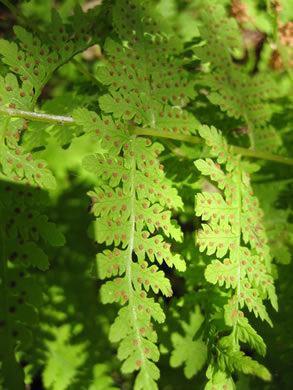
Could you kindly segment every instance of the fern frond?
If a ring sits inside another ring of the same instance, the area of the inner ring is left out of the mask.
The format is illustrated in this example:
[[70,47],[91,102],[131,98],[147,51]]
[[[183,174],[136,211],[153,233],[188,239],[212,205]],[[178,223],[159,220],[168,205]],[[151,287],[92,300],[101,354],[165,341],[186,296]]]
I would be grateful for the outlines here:
[[150,266],[148,262],[160,264],[164,261],[170,267],[174,266],[180,270],[185,270],[185,264],[178,254],[173,255],[170,249],[170,244],[166,242],[164,236],[178,240],[182,238],[180,230],[171,219],[170,208],[179,209],[183,203],[164,174],[157,157],[163,148],[159,143],[152,143],[149,139],[137,138],[125,130],[117,129],[117,125],[110,119],[103,120],[92,113],[79,110],[74,114],[79,124],[83,123],[86,129],[95,133],[99,130],[103,145],[107,146],[113,154],[96,155],[88,156],[84,161],[84,167],[106,183],[88,192],[93,202],[92,211],[97,218],[95,222],[95,236],[98,243],[104,243],[110,248],[97,255],[97,266],[100,279],[114,278],[103,285],[101,289],[102,303],[119,302],[124,305],[111,328],[110,341],[119,342],[118,357],[123,361],[122,372],[140,371],[136,379],[135,389],[153,389],[158,388],[155,383],[159,376],[159,371],[155,364],[160,356],[156,343],[157,337],[151,321],[164,322],[165,316],[159,304],[146,295],[152,290],[156,295],[160,291],[167,296],[173,295],[169,281],[155,264]]
[[184,60],[176,57],[182,50],[182,44],[169,31],[158,25],[157,17],[149,12],[150,8],[143,2],[138,1],[133,4],[123,0],[116,4],[113,10],[115,29],[122,43],[107,39],[104,49],[109,62],[106,66],[97,68],[97,78],[109,88],[109,93],[99,99],[100,106],[105,113],[113,113],[114,117],[133,121],[136,125],[148,126],[169,132],[176,132],[186,134],[194,133],[198,125],[198,120],[183,108],[190,100],[195,97],[194,80],[190,80],[187,73],[184,69]]
[[[211,180],[217,183],[220,193],[204,193],[196,195],[195,213],[203,220],[202,229],[197,236],[197,241],[200,251],[206,251],[208,255],[215,255],[217,259],[212,261],[206,268],[205,277],[208,282],[230,290],[232,298],[224,308],[224,316],[226,324],[233,328],[231,339],[234,350],[245,363],[246,361],[240,352],[240,341],[244,340],[263,354],[265,349],[262,339],[251,327],[240,309],[247,308],[262,319],[272,324],[263,301],[268,298],[274,308],[278,309],[277,300],[271,274],[271,258],[262,218],[263,213],[250,185],[249,175],[245,171],[240,158],[228,147],[224,138],[214,127],[202,126],[199,132],[211,149],[211,153],[216,159],[217,163],[210,159],[196,161],[195,165],[205,176],[209,176]],[[264,379],[268,379],[267,375],[263,374]],[[241,369],[244,373],[248,367]],[[235,369],[239,369],[242,365],[238,365]],[[228,369],[223,365],[222,370]]]
[[41,270],[48,270],[48,257],[44,250],[44,245],[60,246],[64,245],[64,237],[57,229],[55,224],[48,222],[48,218],[40,211],[48,201],[47,197],[37,189],[18,185],[11,182],[2,181],[0,186],[1,198],[0,208],[1,218],[1,246],[2,250],[1,261],[1,279],[0,294],[1,308],[0,321],[1,325],[0,332],[1,345],[5,355],[1,356],[2,364],[2,374],[6,388],[23,388],[23,376],[22,371],[16,363],[14,349],[19,343],[22,348],[31,342],[31,329],[38,321],[37,309],[41,303],[41,291],[39,283],[30,273],[31,269],[35,267]]
[[264,208],[264,222],[266,229],[271,252],[273,257],[278,264],[289,264],[291,257],[290,242],[292,242],[293,232],[293,225],[290,220],[290,210],[279,209],[276,205],[278,204],[280,195],[287,192],[286,188],[292,181],[283,180],[272,181],[270,186],[263,183],[255,185],[255,190],[260,202]]
[[210,4],[201,13],[204,24],[200,29],[201,36],[205,42],[204,46],[196,47],[194,50],[195,54],[204,62],[209,62],[214,72],[203,75],[201,83],[211,88],[211,90],[207,97],[211,103],[219,106],[230,117],[234,117],[241,120],[245,124],[252,146],[260,150],[271,150],[275,149],[280,145],[281,141],[272,126],[268,126],[267,123],[270,118],[270,109],[268,105],[265,101],[265,98],[271,95],[275,87],[273,80],[266,75],[258,74],[254,76],[248,75],[237,65],[232,61],[231,50],[242,48],[239,31],[235,20],[231,18],[226,17],[224,9],[222,5]]

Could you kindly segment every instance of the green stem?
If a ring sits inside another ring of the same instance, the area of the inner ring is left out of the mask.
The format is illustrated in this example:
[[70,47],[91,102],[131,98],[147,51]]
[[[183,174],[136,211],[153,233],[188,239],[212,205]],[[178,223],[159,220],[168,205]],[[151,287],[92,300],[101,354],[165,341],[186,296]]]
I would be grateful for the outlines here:
[[[241,293],[241,263],[239,260],[241,256],[241,225],[242,217],[241,219],[242,203],[241,180],[241,170],[237,175],[237,185],[236,198],[237,204],[236,213],[237,215],[236,220],[238,223],[238,227],[236,223],[236,228],[237,241],[236,248],[231,250],[231,254],[230,258],[233,263],[237,264],[237,285],[236,289],[235,294],[237,298],[235,302],[235,309],[238,311],[240,307]],[[233,341],[234,343],[233,348],[236,353],[239,349],[239,341],[237,333],[237,326],[238,322],[234,320],[233,327]],[[238,158],[237,162],[240,163],[240,158]]]
[[[66,116],[62,116],[26,111],[0,106],[0,114],[10,117],[16,117],[53,124],[59,124],[72,126],[73,125],[77,125],[75,121],[70,117]],[[152,128],[131,127],[130,130],[133,135],[153,136],[163,138],[171,139],[194,144],[205,144],[205,141],[199,137],[181,134],[174,134],[162,131]],[[234,152],[243,156],[260,159],[272,161],[293,166],[293,159],[260,151],[250,149],[232,145]],[[184,157],[183,153],[180,157]]]

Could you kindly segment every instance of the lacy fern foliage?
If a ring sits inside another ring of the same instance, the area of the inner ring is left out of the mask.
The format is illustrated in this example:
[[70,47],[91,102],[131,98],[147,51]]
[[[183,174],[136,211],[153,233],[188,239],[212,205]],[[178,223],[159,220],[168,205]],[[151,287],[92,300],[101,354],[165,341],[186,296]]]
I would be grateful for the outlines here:
[[89,193],[94,205],[93,212],[98,218],[95,223],[95,236],[98,243],[106,243],[110,248],[97,255],[97,265],[100,278],[115,277],[102,286],[101,297],[103,303],[118,302],[125,306],[119,310],[118,316],[110,329],[110,341],[119,342],[118,357],[125,361],[122,366],[122,372],[128,373],[139,369],[135,389],[156,388],[155,382],[159,376],[159,372],[154,363],[158,361],[159,351],[155,344],[157,337],[151,321],[164,322],[165,316],[160,306],[148,293],[161,293],[166,296],[172,296],[172,289],[169,281],[154,263],[162,264],[163,262],[184,272],[185,264],[178,254],[172,254],[169,243],[165,241],[165,237],[181,240],[181,233],[176,224],[172,223],[170,209],[182,208],[182,202],[164,175],[157,157],[163,147],[156,143],[152,144],[149,139],[140,139],[130,135],[128,144],[123,145],[123,157],[119,156],[112,158],[108,155],[88,156],[84,161],[85,168],[103,179],[104,184]]
[[[280,353],[282,363],[290,360],[290,343],[272,345],[277,333],[272,327],[291,329],[289,308],[284,311],[284,297],[291,283],[290,272],[279,281],[276,263],[288,266],[293,242],[290,170],[278,168],[293,165],[289,155],[291,114],[282,114],[291,109],[292,73],[275,75],[265,54],[255,58],[242,39],[246,32],[237,11],[248,24],[252,20],[237,2],[193,2],[125,0],[105,1],[85,12],[71,0],[61,3],[58,11],[52,5],[51,20],[45,23],[44,13],[51,1],[12,4],[7,0],[3,4],[16,12],[21,26],[11,26],[12,33],[1,35],[0,44],[0,349],[0,390],[23,390],[40,380],[45,390],[64,390],[133,388],[137,390],[176,389],[198,387],[207,390],[274,389],[275,371],[272,354]],[[275,27],[290,22],[267,2],[268,13],[265,48],[281,45]],[[280,293],[280,314],[278,308],[275,285]],[[33,17],[27,10],[35,3]],[[260,164],[252,162],[251,158],[262,160]]]
[[229,290],[231,294],[224,311],[225,323],[233,329],[231,334],[222,338],[219,343],[220,351],[227,348],[227,355],[219,353],[220,367],[232,373],[234,369],[260,376],[264,379],[270,379],[268,372],[257,363],[251,361],[240,350],[240,342],[246,342],[263,354],[265,349],[263,342],[259,336],[250,326],[242,309],[246,308],[256,316],[272,324],[263,301],[268,298],[276,311],[278,307],[271,271],[271,259],[265,231],[262,219],[263,213],[250,185],[250,176],[245,169],[247,164],[229,148],[225,139],[214,127],[203,126],[199,132],[211,149],[211,153],[215,158],[217,162],[210,159],[196,161],[195,165],[202,173],[216,183],[220,191],[212,193],[201,193],[196,196],[195,214],[203,220],[202,229],[197,236],[197,242],[201,251],[206,250],[207,254],[217,256],[206,268],[205,275],[207,281]]
[[194,49],[195,54],[204,62],[208,62],[214,71],[205,75],[202,80],[202,84],[210,88],[212,92],[207,96],[210,102],[219,106],[230,117],[239,118],[244,126],[252,144],[259,149],[268,150],[273,150],[279,147],[281,143],[280,138],[273,127],[266,124],[270,118],[270,110],[269,105],[265,103],[265,98],[271,95],[276,87],[273,80],[269,77],[262,74],[257,74],[253,77],[244,73],[240,66],[234,63],[232,55],[242,51],[242,47],[239,30],[235,19],[227,18],[224,10],[221,5],[209,4],[207,8],[202,11],[202,17],[204,21],[204,25],[200,30],[201,36],[205,43],[205,45]]

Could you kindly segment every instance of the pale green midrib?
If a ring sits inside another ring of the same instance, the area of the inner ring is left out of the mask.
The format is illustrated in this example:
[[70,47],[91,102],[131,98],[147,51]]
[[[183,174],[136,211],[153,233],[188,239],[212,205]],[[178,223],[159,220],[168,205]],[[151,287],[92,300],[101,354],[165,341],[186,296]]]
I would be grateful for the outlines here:
[[[144,42],[143,43],[143,49],[141,54],[143,55],[143,62],[142,60],[145,76],[147,77],[147,81],[143,84],[147,87],[146,95],[148,98],[146,105],[149,104],[153,108],[153,104],[151,84],[151,76],[152,72],[150,72],[150,70],[146,56],[146,50],[144,33],[144,29],[140,28],[139,30],[141,37],[140,41]],[[152,127],[156,126],[155,118],[153,109],[152,110]],[[138,27],[142,27],[142,23],[138,23]]]
[[[239,304],[241,296],[241,240],[241,219],[242,205],[241,184],[242,186],[241,179],[241,172],[239,169],[239,173],[235,173],[237,174],[237,198],[238,207],[237,216],[234,221],[239,221],[238,232],[237,230],[238,241],[236,245],[236,249],[235,253],[236,257],[236,260],[238,263],[237,288],[236,287],[237,303],[237,310],[239,310]],[[235,321],[233,325],[234,345],[233,347],[236,352],[239,348],[239,344],[237,336],[237,322]],[[241,158],[237,159],[238,163],[238,167],[240,167],[240,159]]]
[[[18,161],[22,163],[24,161],[18,157],[10,152],[10,150],[7,151],[7,156],[11,156],[9,157],[13,158],[17,163]],[[32,171],[37,172],[39,171],[31,164],[26,160],[25,165],[29,166]]]
[[[128,298],[130,314],[132,318],[134,330],[138,343],[137,348],[139,349],[141,358],[141,369],[144,368],[145,375],[147,376],[147,383],[149,383],[149,376],[148,371],[146,367],[146,360],[142,345],[142,338],[140,334],[139,326],[137,321],[137,317],[136,308],[134,304],[134,291],[132,281],[132,256],[134,244],[135,228],[135,209],[136,197],[135,184],[136,162],[135,157],[132,157],[132,161],[130,173],[130,179],[131,183],[130,188],[131,197],[130,204],[131,204],[130,211],[130,226],[129,239],[127,260],[126,269],[126,279],[128,283],[128,291],[129,295]],[[135,145],[136,136],[132,136],[131,143]]]
[[[228,206],[222,206],[224,207],[219,206],[215,207],[216,208],[210,207],[211,208],[205,207],[205,208],[209,210],[229,210],[227,211],[238,209],[238,207],[236,206],[232,206],[226,205]],[[202,193],[206,193],[211,194],[211,193],[207,191],[203,191]]]

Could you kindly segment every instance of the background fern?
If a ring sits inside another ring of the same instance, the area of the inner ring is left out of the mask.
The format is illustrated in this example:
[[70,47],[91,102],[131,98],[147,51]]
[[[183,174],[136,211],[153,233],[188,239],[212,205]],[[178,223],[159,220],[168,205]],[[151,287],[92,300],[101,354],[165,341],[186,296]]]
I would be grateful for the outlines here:
[[[54,8],[50,0],[21,2],[15,7],[5,0],[1,9],[9,17],[0,20],[0,176],[1,251],[0,286],[0,389],[165,389],[290,389],[292,344],[289,339],[292,314],[290,309],[292,232],[291,128],[292,84],[290,30],[293,7],[283,0],[283,9],[268,2],[265,10],[262,2],[214,1],[108,1],[85,12],[89,2],[81,1],[82,9],[69,0]],[[249,32],[261,37],[261,48],[242,42]]]

